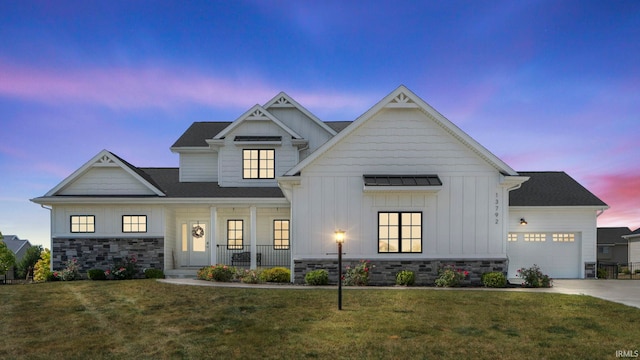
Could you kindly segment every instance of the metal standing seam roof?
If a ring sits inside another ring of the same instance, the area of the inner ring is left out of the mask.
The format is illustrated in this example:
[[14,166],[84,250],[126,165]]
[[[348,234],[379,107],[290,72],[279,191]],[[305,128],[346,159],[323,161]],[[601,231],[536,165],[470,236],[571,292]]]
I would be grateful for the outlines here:
[[522,176],[527,176],[531,178],[528,181],[524,182],[520,188],[510,192],[509,201],[509,206],[592,206],[607,207],[607,204],[600,199],[567,174],[564,172],[517,172]]
[[441,186],[442,182],[437,175],[363,175],[364,183],[365,186]]

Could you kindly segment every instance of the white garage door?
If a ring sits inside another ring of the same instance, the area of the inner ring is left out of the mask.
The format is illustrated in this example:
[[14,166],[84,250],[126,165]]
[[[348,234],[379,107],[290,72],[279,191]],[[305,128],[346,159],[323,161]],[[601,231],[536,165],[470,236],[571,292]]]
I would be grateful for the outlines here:
[[517,277],[517,270],[521,268],[528,268],[536,264],[540,267],[541,271],[553,278],[579,278],[581,273],[581,254],[580,250],[581,238],[580,233],[510,233],[507,248],[507,253],[509,260],[509,265],[508,278],[513,279]]

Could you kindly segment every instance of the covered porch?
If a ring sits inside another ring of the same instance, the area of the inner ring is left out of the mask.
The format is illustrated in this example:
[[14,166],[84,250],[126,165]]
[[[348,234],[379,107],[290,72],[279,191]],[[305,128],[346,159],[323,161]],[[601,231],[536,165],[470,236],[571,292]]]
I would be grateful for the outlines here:
[[251,269],[263,267],[284,267],[291,268],[291,232],[290,209],[288,202],[284,199],[270,199],[270,201],[254,202],[246,204],[215,204],[218,206],[174,206],[166,210],[165,274],[174,277],[189,277],[202,267],[219,264]]

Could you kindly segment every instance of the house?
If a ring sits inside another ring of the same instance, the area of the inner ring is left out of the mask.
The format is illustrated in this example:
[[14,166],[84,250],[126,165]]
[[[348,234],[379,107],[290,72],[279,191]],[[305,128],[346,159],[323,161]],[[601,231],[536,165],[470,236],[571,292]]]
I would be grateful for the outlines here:
[[[15,257],[16,264],[20,262],[20,261],[26,253],[27,249],[31,247],[29,240],[21,240],[18,236],[14,235],[4,235],[3,242],[7,245],[8,249],[12,251]],[[15,280],[15,267],[6,272],[6,280]]]
[[628,241],[628,263],[629,267],[633,267],[635,269],[640,269],[640,227],[630,234],[622,236]]
[[369,281],[374,284],[392,284],[398,270],[416,270],[418,284],[432,284],[441,266],[451,264],[470,272],[469,283],[479,283],[482,272],[501,271],[515,279],[519,268],[537,264],[552,277],[581,278],[595,276],[596,252],[596,219],[608,206],[564,172],[517,172],[404,86],[400,86],[352,122],[323,122],[288,95],[282,92],[263,105],[254,106],[232,122],[195,122],[176,141],[170,149],[179,155],[179,168],[140,168],[104,149],[45,195],[31,200],[51,207],[52,267],[61,268],[67,259],[77,258],[83,268],[107,268],[115,259],[135,254],[142,266],[162,268],[170,277],[193,273],[193,269],[217,263],[249,267],[287,266],[292,269],[292,281],[302,282],[306,271],[324,267],[337,282],[335,230],[347,231],[343,250],[345,263],[354,263],[365,258],[375,265]]
[[631,230],[627,227],[599,227],[597,230],[597,259],[598,263],[603,264],[621,265],[622,266],[626,265],[628,261],[628,240],[622,236],[631,234]]

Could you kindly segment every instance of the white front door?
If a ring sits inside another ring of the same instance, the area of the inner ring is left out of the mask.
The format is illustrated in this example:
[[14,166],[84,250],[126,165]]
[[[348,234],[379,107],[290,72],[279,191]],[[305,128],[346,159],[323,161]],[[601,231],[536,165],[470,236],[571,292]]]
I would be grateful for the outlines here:
[[187,254],[186,254],[187,265],[192,267],[209,265],[210,252],[209,240],[210,236],[207,222],[197,221],[190,221],[187,234],[182,234],[187,236]]

